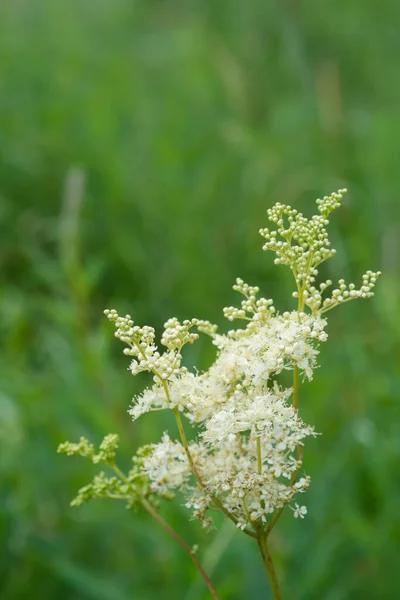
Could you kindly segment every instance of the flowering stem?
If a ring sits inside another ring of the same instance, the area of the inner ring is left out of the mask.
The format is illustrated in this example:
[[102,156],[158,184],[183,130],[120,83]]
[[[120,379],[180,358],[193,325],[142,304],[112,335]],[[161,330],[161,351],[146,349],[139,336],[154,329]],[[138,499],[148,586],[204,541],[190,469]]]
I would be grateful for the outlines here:
[[257,437],[256,443],[257,445],[257,458],[258,474],[261,475],[262,473],[262,460],[261,445],[261,441],[260,437]]
[[[298,366],[294,363],[293,370],[293,407],[298,415],[299,410],[298,406],[299,402],[299,371]],[[284,508],[285,507],[280,507],[275,513],[268,526],[266,530],[266,538],[269,534],[278,520]],[[299,296],[298,301],[298,312],[302,312],[304,307],[304,300],[303,291],[298,285],[298,292]],[[300,462],[302,458],[302,447],[300,443],[298,443],[297,448],[297,461]],[[292,476],[291,480],[290,485],[292,485],[296,482],[299,470],[299,466]]]
[[[147,512],[156,519],[159,524],[172,536],[190,557],[199,571],[211,593],[215,600],[219,600],[219,597],[210,580],[207,574],[204,570],[200,562],[193,551],[172,527],[164,520],[147,500],[143,497],[139,500]],[[129,487],[131,487],[129,480],[115,463],[110,465],[110,466],[122,481]],[[113,495],[113,497],[118,497],[117,495]]]
[[274,600],[282,600],[276,573],[272,558],[268,548],[267,539],[265,535],[263,535],[261,531],[257,539],[258,543],[263,559],[265,566],[269,576],[272,591]]
[[121,480],[129,487],[130,487],[130,483],[128,479],[115,463],[109,466],[111,466],[111,467]]
[[[299,371],[297,365],[294,365],[293,372],[293,406],[297,414],[298,412],[299,388]],[[281,513],[283,512],[284,506],[283,506],[277,510],[274,515],[266,529],[266,538],[273,528],[280,517]],[[293,486],[296,482],[300,467],[299,466],[293,474],[290,482],[290,486]],[[302,446],[299,442],[297,448],[297,454],[296,458],[299,463],[302,459]]]
[[[227,510],[219,499],[215,496],[209,492],[207,487],[202,480],[195,465],[189,448],[182,421],[180,415],[178,407],[174,407],[173,411],[175,415],[177,424],[181,439],[181,441],[188,459],[192,472],[201,487],[209,493],[210,497],[214,503],[225,515],[228,518],[237,526],[238,521],[234,515]],[[256,535],[252,532],[247,529],[242,530],[248,535],[252,537],[256,537]]]
[[163,527],[166,532],[168,532],[190,557],[203,578],[214,600],[219,600],[219,597],[211,581],[194,552],[171,526],[164,520],[147,500],[143,498],[142,501],[142,505],[149,514],[156,519],[159,524]]
[[[193,474],[200,486],[208,492],[213,502],[225,515],[228,518],[237,526],[238,521],[235,516],[230,513],[224,506],[219,499],[208,491],[207,487],[203,482],[201,477],[194,463],[189,447],[183,425],[178,408],[177,405],[173,408],[181,440],[183,446]],[[170,403],[170,397],[168,385],[166,381],[162,380],[162,382],[167,399]],[[254,533],[246,529],[245,528],[244,532],[252,537],[257,537]]]
[[294,365],[293,370],[293,406],[296,412],[297,414],[298,412],[299,389],[299,370],[297,365]]
[[[191,468],[192,473],[202,488],[208,491],[207,486],[203,483],[195,465],[189,447],[180,415],[178,407],[176,405],[173,410],[176,420],[181,440],[183,446]],[[215,505],[237,526],[238,521],[223,505],[214,495],[210,494],[210,496]],[[171,400],[167,381],[165,381],[153,368],[153,373],[159,378],[162,383],[168,403]],[[254,533],[246,529],[245,528],[244,532],[252,537],[256,537]],[[138,345],[138,348],[142,351]]]

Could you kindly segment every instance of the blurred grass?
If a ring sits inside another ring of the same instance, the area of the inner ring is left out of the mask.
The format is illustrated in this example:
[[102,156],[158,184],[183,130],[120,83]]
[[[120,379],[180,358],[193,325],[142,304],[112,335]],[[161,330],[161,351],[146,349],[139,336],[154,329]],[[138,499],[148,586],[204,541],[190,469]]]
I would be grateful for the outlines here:
[[[369,268],[385,271],[374,300],[347,306],[330,316],[330,343],[323,351],[321,368],[302,392],[303,415],[324,434],[306,450],[306,467],[314,482],[308,494],[309,518],[300,524],[285,516],[274,538],[275,553],[287,596],[298,600],[393,599],[399,590],[400,496],[399,379],[400,215],[399,190],[400,73],[398,69],[400,6],[395,0],[345,2],[232,0],[228,3],[203,1],[51,0],[4,1],[0,5],[0,225],[2,359],[0,367],[0,596],[9,599],[111,600],[207,597],[186,557],[146,517],[127,514],[123,507],[104,502],[73,511],[67,504],[75,492],[93,474],[88,464],[56,456],[58,442],[87,434],[96,441],[110,431],[122,432],[124,464],[138,445],[151,440],[171,423],[150,415],[134,427],[125,413],[131,397],[145,382],[130,379],[121,351],[101,313],[106,306],[130,311],[138,321],[159,326],[170,316],[208,318],[222,324],[221,307],[234,301],[231,286],[236,276],[258,284],[284,308],[291,293],[289,277],[260,250],[259,228],[266,225],[265,209],[277,201],[302,206],[309,214],[315,198],[345,185],[351,192],[330,228],[339,256],[327,266],[330,278],[355,278]],[[205,534],[196,523],[187,522],[185,508],[169,506],[162,511],[191,544],[199,540],[223,599],[268,598],[269,591],[253,541],[228,532]],[[188,364],[210,362],[213,350],[200,342],[189,350]]]

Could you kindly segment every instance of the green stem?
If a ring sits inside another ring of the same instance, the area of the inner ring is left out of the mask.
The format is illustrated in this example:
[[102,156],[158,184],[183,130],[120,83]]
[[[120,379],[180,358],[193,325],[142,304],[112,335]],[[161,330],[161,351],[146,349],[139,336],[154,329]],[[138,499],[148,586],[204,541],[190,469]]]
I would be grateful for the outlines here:
[[248,521],[250,522],[252,521],[250,513],[248,508],[247,503],[246,494],[243,498],[242,502],[244,510],[246,514]]
[[262,473],[262,458],[261,445],[261,441],[260,437],[257,437],[256,441],[257,447],[257,458],[258,474],[261,475]]
[[148,501],[143,498],[142,500],[142,504],[145,509],[164,529],[184,550],[188,554],[203,578],[214,600],[219,600],[219,597],[211,581],[194,552],[169,524],[162,518]]
[[[293,370],[293,406],[297,414],[299,413],[299,370],[297,365],[294,365]],[[279,518],[285,506],[283,506],[277,510],[274,515],[266,529],[266,537],[267,537],[275,525]],[[297,454],[296,458],[299,463],[302,459],[302,445],[298,442],[297,449]],[[293,486],[297,479],[300,468],[299,466],[292,476],[290,483],[290,487]],[[302,312],[303,302],[303,297],[302,292],[299,296],[298,312]]]
[[109,466],[111,466],[111,467],[118,476],[126,485],[130,487],[130,483],[128,479],[115,463]]
[[298,412],[299,389],[299,370],[297,365],[294,365],[293,372],[293,406],[296,412],[297,414]]
[[[204,570],[200,562],[193,551],[172,527],[162,518],[148,501],[144,497],[139,500],[148,513],[157,520],[158,523],[171,535],[190,557],[199,571],[211,593],[215,600],[219,600],[219,597],[210,580],[207,574]],[[122,481],[129,487],[132,487],[128,479],[115,463],[110,466]],[[124,496],[113,494],[109,496],[115,498],[119,497],[124,498]]]
[[300,287],[298,289],[299,298],[298,296],[298,311],[299,313],[304,311],[304,289]]
[[278,581],[274,565],[268,546],[266,537],[261,533],[258,538],[258,543],[265,566],[269,577],[274,600],[282,600],[282,596],[280,592]]

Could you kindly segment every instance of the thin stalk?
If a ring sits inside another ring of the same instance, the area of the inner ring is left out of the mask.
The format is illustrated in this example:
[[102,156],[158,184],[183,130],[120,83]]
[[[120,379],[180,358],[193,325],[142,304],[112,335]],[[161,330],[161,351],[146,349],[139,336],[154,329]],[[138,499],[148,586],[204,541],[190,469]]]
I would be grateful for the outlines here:
[[118,476],[126,485],[130,487],[130,483],[128,479],[115,463],[109,466],[111,466],[111,467]]
[[[297,365],[294,365],[293,370],[293,406],[297,414],[299,413],[299,370]],[[278,520],[285,506],[283,506],[277,510],[266,529],[265,535],[268,536]],[[302,312],[304,307],[304,299],[303,292],[299,287],[298,312]],[[298,443],[297,448],[297,453],[296,460],[300,463],[302,459],[302,447],[301,443]],[[290,486],[294,485],[297,479],[300,468],[299,466],[293,474],[290,482]]]
[[239,451],[243,456],[244,452],[244,449],[242,443],[242,437],[240,432],[237,432],[236,434],[236,438],[238,446]]
[[[204,570],[199,560],[196,556],[193,551],[179,535],[157,512],[145,498],[141,498],[140,501],[147,512],[156,519],[159,524],[172,536],[190,557],[199,571],[211,593],[215,600],[220,600],[218,595],[211,582],[207,574]],[[122,481],[130,488],[130,483],[128,479],[115,463],[110,466]],[[115,494],[110,494],[110,497],[118,498],[116,497],[124,498],[126,497]]]
[[282,596],[280,592],[278,581],[273,561],[271,555],[269,551],[266,537],[261,533],[258,539],[258,543],[265,566],[268,573],[274,600],[282,600]]
[[158,513],[146,499],[142,499],[142,504],[145,509],[164,529],[184,550],[188,554],[203,578],[214,600],[220,600],[218,595],[210,579],[193,551],[179,535]]
[[296,412],[297,414],[298,412],[299,389],[299,370],[297,365],[294,365],[293,372],[293,406]]
[[243,498],[242,502],[243,506],[244,509],[248,520],[250,522],[252,521],[250,513],[248,508],[247,503],[246,494]]
[[[262,453],[261,442],[261,438],[257,437],[256,441],[257,461],[257,467],[258,473],[261,477],[263,469]],[[265,508],[265,500],[261,498],[261,506],[264,511]]]
[[257,460],[258,474],[261,475],[262,473],[262,458],[261,445],[261,441],[260,437],[257,437],[256,441],[257,447],[256,445],[257,451]]
[[304,290],[303,288],[299,288],[298,307],[298,311],[299,313],[304,311]]

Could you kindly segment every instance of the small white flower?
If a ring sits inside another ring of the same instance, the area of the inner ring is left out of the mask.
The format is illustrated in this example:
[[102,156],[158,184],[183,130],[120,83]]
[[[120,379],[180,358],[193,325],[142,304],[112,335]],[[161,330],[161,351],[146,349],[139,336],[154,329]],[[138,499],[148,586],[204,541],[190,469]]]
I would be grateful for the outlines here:
[[296,502],[295,507],[296,507],[294,510],[294,517],[296,518],[300,517],[300,518],[304,519],[304,517],[307,513],[307,509],[306,506],[299,506]]

